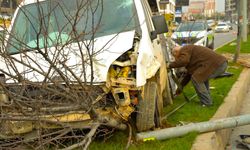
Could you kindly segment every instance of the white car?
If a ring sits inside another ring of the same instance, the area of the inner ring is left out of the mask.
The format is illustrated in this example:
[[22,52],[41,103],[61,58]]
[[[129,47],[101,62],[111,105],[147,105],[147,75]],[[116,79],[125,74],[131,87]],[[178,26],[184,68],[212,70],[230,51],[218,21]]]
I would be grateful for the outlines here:
[[[103,5],[97,5],[101,2],[97,0],[92,0],[88,6],[86,1],[72,0],[60,0],[56,1],[46,0],[41,1],[33,0],[24,0],[17,9],[5,40],[6,46],[0,51],[0,73],[1,77],[6,77],[1,82],[6,81],[1,84],[10,89],[14,88],[10,93],[21,93],[19,89],[23,89],[22,97],[33,93],[34,99],[39,95],[39,99],[43,100],[40,96],[43,90],[48,96],[50,91],[44,89],[47,85],[53,87],[53,89],[61,89],[61,92],[56,93],[52,92],[55,96],[51,97],[47,96],[46,100],[52,103],[53,97],[68,98],[73,100],[65,100],[58,106],[56,102],[49,106],[39,105],[39,110],[43,109],[49,110],[60,107],[67,107],[74,102],[74,106],[81,106],[81,110],[83,110],[83,104],[87,103],[88,98],[84,97],[84,93],[89,92],[85,95],[95,95],[98,89],[104,96],[99,101],[93,101],[92,105],[97,104],[102,107],[93,107],[94,115],[88,114],[89,110],[84,113],[72,113],[82,117],[68,117],[70,113],[64,113],[62,118],[70,118],[65,120],[56,117],[59,112],[47,113],[51,115],[38,114],[45,119],[52,118],[57,121],[65,123],[80,122],[97,118],[107,120],[105,124],[124,129],[123,122],[129,118],[130,114],[136,110],[137,114],[136,119],[136,126],[138,131],[142,131],[154,128],[160,126],[163,103],[163,96],[166,96],[168,80],[164,45],[160,41],[160,37],[164,38],[163,33],[167,33],[167,26],[164,16],[153,16],[148,2],[143,0],[116,0],[102,1]],[[12,124],[13,128],[20,124],[20,128],[2,130],[1,134],[7,133],[5,136],[27,133],[36,128],[37,123],[28,121],[29,124],[17,121]],[[2,102],[8,108],[4,113],[1,108],[1,114],[18,115],[13,106],[8,105],[8,98]],[[73,93],[68,90],[73,88],[81,98],[77,99],[70,96]],[[0,122],[0,128],[7,126],[4,122]],[[5,58],[6,55],[11,56],[9,59]],[[19,103],[23,98],[18,98]],[[115,118],[110,114],[116,114]],[[16,101],[15,97],[10,100]],[[81,7],[78,6],[81,1]],[[106,95],[109,96],[106,100]],[[114,113],[109,112],[114,110]]]
[[214,33],[211,27],[209,27],[206,21],[200,20],[202,21],[190,21],[181,23],[172,35],[171,38],[174,45],[181,46],[189,44],[193,44],[197,45],[204,46],[208,47],[212,49],[214,48]]
[[220,24],[219,22],[215,28],[215,32],[229,32],[230,30],[230,28],[227,23],[221,22]]
[[215,26],[215,24],[216,24],[214,20],[207,20],[208,26],[211,27]]

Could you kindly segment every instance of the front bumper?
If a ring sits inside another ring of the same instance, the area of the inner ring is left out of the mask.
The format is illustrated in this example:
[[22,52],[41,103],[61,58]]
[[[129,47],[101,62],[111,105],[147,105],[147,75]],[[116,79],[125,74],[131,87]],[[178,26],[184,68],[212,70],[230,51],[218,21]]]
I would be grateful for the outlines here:
[[204,46],[206,45],[205,40],[205,38],[199,38],[201,39],[193,38],[181,38],[177,39],[173,39],[171,40],[173,45],[178,46],[182,46],[186,45],[191,44],[197,45]]
[[[116,101],[121,99],[118,99],[110,98],[112,94],[123,94],[127,92],[122,90],[123,88],[119,88],[107,89],[105,85],[98,85],[87,87],[86,85],[85,89],[87,94],[92,96],[89,100],[84,95],[82,91],[84,89],[77,89],[78,86],[73,88],[76,88],[78,92],[81,92],[82,96],[82,100],[76,100],[75,103],[70,102],[66,99],[58,101],[59,99],[58,94],[55,101],[51,101],[51,103],[47,103],[48,101],[44,99],[45,103],[38,99],[38,95],[41,91],[34,91],[34,87],[30,92],[30,96],[36,95],[37,100],[33,97],[34,102],[28,102],[22,103],[21,99],[6,98],[5,94],[5,100],[0,99],[1,114],[0,119],[0,139],[4,139],[21,137],[25,136],[33,131],[40,129],[58,129],[62,128],[69,127],[73,129],[82,129],[89,128],[96,122],[100,122],[107,126],[113,127],[121,130],[125,130],[126,126],[125,124],[128,120],[132,112],[134,112],[135,108],[129,104],[118,104]],[[84,100],[88,101],[92,98],[92,104],[88,106],[84,106]],[[92,90],[95,94],[90,94]],[[14,86],[16,90],[17,88],[19,86]],[[123,102],[124,98],[120,100]],[[125,89],[130,90],[126,88]]]

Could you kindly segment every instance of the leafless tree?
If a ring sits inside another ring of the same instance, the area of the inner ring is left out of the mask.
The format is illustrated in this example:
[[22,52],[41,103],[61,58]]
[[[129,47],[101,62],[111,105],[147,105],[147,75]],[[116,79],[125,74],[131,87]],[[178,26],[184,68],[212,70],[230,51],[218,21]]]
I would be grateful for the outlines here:
[[[60,148],[67,150],[79,147],[87,149],[91,141],[95,136],[99,126],[105,123],[96,117],[95,108],[104,107],[110,103],[110,101],[105,92],[100,86],[94,86],[99,72],[94,65],[102,65],[102,60],[96,56],[107,48],[112,40],[118,33],[100,46],[95,46],[96,38],[101,36],[108,27],[112,28],[109,22],[115,19],[110,16],[110,20],[103,20],[103,16],[109,15],[113,11],[106,11],[104,5],[104,1],[100,0],[49,0],[26,5],[18,8],[18,12],[14,17],[14,22],[9,29],[4,25],[4,34],[1,38],[0,63],[0,86],[1,108],[0,124],[1,136],[0,147],[10,149],[21,145],[33,149],[45,149],[49,147]],[[60,118],[60,115],[65,115],[75,114],[81,117],[88,113],[93,119],[88,124],[89,130],[77,130],[73,127],[78,127],[83,125],[75,123],[73,125],[63,121],[66,118]],[[21,133],[17,137],[12,133]],[[23,134],[29,131],[33,131],[28,134]]]

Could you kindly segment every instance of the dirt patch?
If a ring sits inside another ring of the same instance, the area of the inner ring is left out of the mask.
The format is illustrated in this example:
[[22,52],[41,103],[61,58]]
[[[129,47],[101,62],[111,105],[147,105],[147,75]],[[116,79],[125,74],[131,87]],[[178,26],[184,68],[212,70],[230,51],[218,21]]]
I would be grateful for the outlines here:
[[[244,66],[245,67],[250,68],[250,54],[240,54],[238,58],[237,63],[238,63]],[[221,55],[225,56],[228,60],[232,61],[234,57],[234,54],[226,53]]]

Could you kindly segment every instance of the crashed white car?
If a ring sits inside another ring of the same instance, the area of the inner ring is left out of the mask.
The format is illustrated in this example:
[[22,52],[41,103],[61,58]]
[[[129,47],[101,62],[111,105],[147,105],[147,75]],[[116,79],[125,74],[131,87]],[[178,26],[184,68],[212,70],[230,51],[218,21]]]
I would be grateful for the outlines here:
[[[152,16],[149,4],[143,0],[106,0],[101,2],[97,0],[38,0],[24,0],[16,10],[3,47],[0,56],[0,67],[3,97],[0,103],[4,108],[0,115],[14,116],[23,118],[25,114],[9,109],[18,107],[15,102],[17,98],[22,108],[25,108],[25,112],[31,116],[38,111],[32,104],[36,105],[39,98],[39,120],[49,121],[50,124],[42,124],[43,128],[52,128],[50,125],[55,121],[71,124],[76,128],[82,128],[93,120],[99,120],[107,125],[123,129],[127,126],[123,123],[129,119],[131,113],[136,111],[136,125],[139,132],[160,126],[163,97],[166,92],[168,82],[164,46],[160,41],[160,34],[167,32],[167,26],[163,16]],[[0,127],[9,126],[1,131],[1,135],[10,136],[27,133],[42,126],[34,122],[20,119],[20,121],[6,121],[0,122]],[[84,110],[85,103],[90,110]],[[60,128],[58,122],[53,128]],[[29,105],[21,103],[25,100]],[[86,103],[91,100],[91,106]],[[48,94],[55,94],[49,98]],[[54,89],[59,89],[59,93]],[[75,90],[77,94],[72,94]],[[97,91],[101,92],[96,95]]]
[[214,48],[214,33],[212,29],[208,25],[206,22],[207,21],[189,21],[185,22],[182,22],[171,36],[172,42],[175,45],[184,46],[182,45],[193,44],[208,47],[212,49]]

